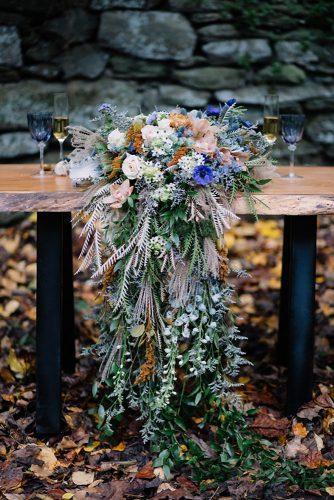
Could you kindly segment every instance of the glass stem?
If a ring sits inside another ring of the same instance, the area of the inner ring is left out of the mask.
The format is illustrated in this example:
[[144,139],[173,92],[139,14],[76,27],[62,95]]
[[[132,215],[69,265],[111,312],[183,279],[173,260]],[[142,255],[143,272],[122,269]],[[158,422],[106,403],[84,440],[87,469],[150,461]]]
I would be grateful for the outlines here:
[[63,147],[64,140],[59,139],[60,149],[60,161],[63,161],[64,160],[64,156]]
[[39,174],[43,176],[45,174],[44,167],[44,154],[45,144],[44,142],[40,142],[39,144],[40,156],[40,170]]
[[290,177],[294,177],[295,175],[294,171],[295,161],[295,155],[296,145],[294,144],[292,144],[288,146],[288,148],[290,152],[290,160],[289,171],[289,175]]

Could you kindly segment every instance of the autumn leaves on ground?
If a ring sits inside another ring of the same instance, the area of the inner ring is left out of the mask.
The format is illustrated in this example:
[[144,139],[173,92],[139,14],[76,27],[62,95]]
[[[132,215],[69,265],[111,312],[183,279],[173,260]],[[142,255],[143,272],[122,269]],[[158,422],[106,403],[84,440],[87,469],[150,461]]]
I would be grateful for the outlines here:
[[[0,230],[0,339],[1,343],[0,378],[0,495],[10,500],[33,499],[52,499],[191,498],[316,498],[334,495],[334,486],[301,488],[301,483],[257,476],[257,470],[249,470],[220,484],[209,478],[199,484],[195,482],[186,466],[171,477],[165,478],[162,468],[154,467],[148,449],[142,445],[139,435],[140,423],[130,416],[122,425],[111,443],[101,440],[96,427],[97,402],[91,396],[91,388],[97,368],[95,361],[86,357],[80,357],[75,375],[64,377],[64,415],[66,423],[63,434],[46,442],[38,441],[34,435],[35,384],[34,379],[35,282],[36,278],[35,249],[36,226],[33,215],[16,226]],[[249,425],[268,442],[268,449],[278,450],[281,457],[293,460],[320,478],[327,474],[334,462],[334,252],[334,230],[331,218],[319,218],[317,277],[316,355],[316,388],[314,401],[302,409],[294,419],[288,420],[283,415],[285,372],[275,362],[275,347],[280,279],[281,245],[282,241],[281,220],[262,220],[257,223],[242,221],[227,236],[232,269],[246,269],[252,276],[238,280],[239,301],[235,306],[241,330],[249,339],[245,347],[253,366],[245,368],[240,379],[244,384],[242,391],[248,410],[257,410],[249,419]],[[97,331],[90,316],[96,294],[87,276],[80,276],[75,280],[77,340],[77,355],[97,338]],[[75,237],[74,250],[77,256],[81,243]],[[202,423],[199,417],[193,426]],[[184,446],[179,453],[188,452]]]

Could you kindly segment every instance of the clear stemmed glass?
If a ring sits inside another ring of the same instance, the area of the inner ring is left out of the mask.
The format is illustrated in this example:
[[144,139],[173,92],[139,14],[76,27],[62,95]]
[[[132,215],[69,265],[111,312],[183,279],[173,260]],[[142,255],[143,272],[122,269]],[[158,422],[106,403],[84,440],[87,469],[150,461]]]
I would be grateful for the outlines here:
[[263,132],[268,142],[272,145],[276,142],[279,134],[279,99],[278,95],[274,94],[269,94],[265,96],[264,111],[263,119],[264,117],[263,128]]
[[69,124],[69,114],[68,97],[66,93],[55,93],[54,96],[54,108],[53,131],[54,135],[58,141],[60,146],[60,158],[61,162],[64,158],[63,151],[63,144],[66,139],[68,135],[67,128]]
[[304,128],[305,116],[297,114],[288,114],[286,115],[281,115],[281,134],[284,141],[288,144],[288,148],[290,152],[290,164],[289,173],[282,177],[291,179],[296,178],[301,178],[302,176],[297,175],[294,170],[295,162],[295,153],[297,144],[302,138]]
[[44,151],[46,144],[50,139],[52,135],[52,113],[48,112],[37,112],[35,113],[28,113],[27,116],[28,126],[32,137],[38,144],[40,152],[40,167],[39,176],[45,176],[44,161]]

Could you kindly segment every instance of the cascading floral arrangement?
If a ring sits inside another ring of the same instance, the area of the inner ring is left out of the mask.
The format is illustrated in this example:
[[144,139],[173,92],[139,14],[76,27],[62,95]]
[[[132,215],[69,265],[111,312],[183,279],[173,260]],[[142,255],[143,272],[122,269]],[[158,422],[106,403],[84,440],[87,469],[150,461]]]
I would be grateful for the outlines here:
[[101,359],[100,381],[106,388],[99,412],[101,425],[110,435],[114,418],[120,417],[127,407],[137,411],[143,422],[142,433],[144,440],[158,440],[182,424],[182,419],[199,411],[216,400],[233,405],[238,403],[236,378],[241,365],[247,363],[239,344],[242,339],[230,308],[234,300],[234,289],[227,281],[228,263],[224,232],[237,217],[233,211],[233,201],[239,194],[244,194],[252,207],[252,193],[257,193],[270,175],[269,144],[250,122],[243,119],[244,110],[230,100],[222,107],[209,107],[204,111],[187,111],[180,108],[129,117],[107,104],[101,105],[98,112],[103,125],[94,133],[80,127],[72,127],[74,151],[70,159],[70,174],[74,180],[91,177],[95,185],[89,192],[88,201],[81,215],[85,221],[81,270],[94,265],[94,277],[98,280],[103,299],[98,321],[101,329],[100,341],[91,348]]

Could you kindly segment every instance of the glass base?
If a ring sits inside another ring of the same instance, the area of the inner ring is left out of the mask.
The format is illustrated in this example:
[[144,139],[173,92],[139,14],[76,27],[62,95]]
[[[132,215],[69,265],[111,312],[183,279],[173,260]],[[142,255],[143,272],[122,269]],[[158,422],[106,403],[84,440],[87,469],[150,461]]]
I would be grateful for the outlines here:
[[290,173],[286,175],[282,175],[279,177],[289,179],[294,179],[303,178],[303,176],[298,175],[294,173]]
[[37,173],[32,175],[33,178],[35,178],[44,179],[42,178],[53,176],[53,171],[47,171],[43,170],[45,171],[40,171]]

